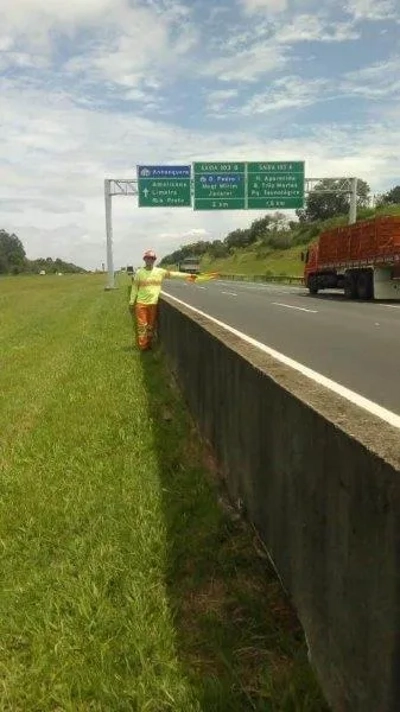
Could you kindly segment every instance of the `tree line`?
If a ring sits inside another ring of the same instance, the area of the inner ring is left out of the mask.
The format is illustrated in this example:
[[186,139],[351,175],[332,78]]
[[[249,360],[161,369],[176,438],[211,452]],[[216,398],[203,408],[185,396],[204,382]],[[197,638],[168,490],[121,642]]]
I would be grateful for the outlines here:
[[44,270],[49,273],[81,273],[86,271],[72,263],[68,263],[58,258],[54,260],[50,257],[33,260],[29,260],[26,256],[24,247],[20,239],[15,234],[11,234],[0,228],[0,274],[36,273]]
[[[199,241],[184,245],[162,259],[161,265],[177,264],[188,256],[201,257],[207,253],[213,260],[226,257],[238,248],[245,248],[257,242],[259,248],[287,249],[298,244],[304,244],[316,237],[320,231],[322,222],[340,220],[346,221],[350,206],[350,196],[340,191],[340,182],[332,179],[324,179],[319,182],[306,198],[304,209],[296,211],[297,220],[290,220],[284,213],[276,212],[253,221],[249,228],[232,230],[223,240]],[[371,200],[370,186],[364,180],[359,180],[357,187],[357,205],[360,217],[368,217],[374,213],[374,209],[369,207]],[[375,207],[400,205],[400,184],[385,193],[375,196]]]

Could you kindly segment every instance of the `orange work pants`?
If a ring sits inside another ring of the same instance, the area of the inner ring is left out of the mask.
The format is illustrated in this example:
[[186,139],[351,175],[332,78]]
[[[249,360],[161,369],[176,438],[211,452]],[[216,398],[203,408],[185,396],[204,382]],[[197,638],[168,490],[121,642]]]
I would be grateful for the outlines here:
[[135,310],[138,345],[140,350],[145,350],[151,348],[157,316],[157,305],[153,305],[135,304]]

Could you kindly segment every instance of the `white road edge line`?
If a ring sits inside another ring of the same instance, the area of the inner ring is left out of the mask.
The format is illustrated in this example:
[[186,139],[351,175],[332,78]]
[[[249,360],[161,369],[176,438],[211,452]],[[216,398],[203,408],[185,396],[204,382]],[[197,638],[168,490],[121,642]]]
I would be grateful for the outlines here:
[[198,314],[208,319],[220,327],[240,338],[244,341],[258,348],[272,357],[291,368],[301,373],[308,378],[332,391],[359,407],[374,415],[393,426],[400,429],[400,415],[399,415],[356,393],[334,381],[292,359],[228,325],[170,294],[162,289],[161,293],[178,303]]
[[293,305],[289,305],[282,303],[272,303],[272,305],[273,305],[290,309],[292,309],[316,314],[319,311],[305,308],[299,307]]
[[221,293],[226,295],[235,296],[236,298],[237,294],[238,293],[235,293],[227,291],[221,291]]

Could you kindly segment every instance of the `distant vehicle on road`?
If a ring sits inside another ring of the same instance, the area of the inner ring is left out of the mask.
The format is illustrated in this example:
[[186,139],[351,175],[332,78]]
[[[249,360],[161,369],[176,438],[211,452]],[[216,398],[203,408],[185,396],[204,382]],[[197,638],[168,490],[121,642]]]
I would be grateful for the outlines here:
[[191,274],[200,274],[200,259],[195,257],[187,257],[179,263],[178,268],[179,272],[185,272]]
[[305,263],[304,272],[304,281],[311,294],[316,294],[323,289],[342,289],[348,299],[370,300],[374,298],[378,300],[400,300],[400,216],[386,216],[357,222],[351,225],[334,228],[321,233],[317,243],[312,244],[306,253],[302,253],[302,259]]

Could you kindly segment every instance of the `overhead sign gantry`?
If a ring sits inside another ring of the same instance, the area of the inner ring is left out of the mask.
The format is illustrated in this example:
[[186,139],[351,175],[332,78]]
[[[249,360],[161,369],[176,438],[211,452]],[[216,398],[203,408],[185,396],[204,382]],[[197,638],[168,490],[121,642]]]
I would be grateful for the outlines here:
[[[350,195],[349,223],[355,222],[357,213],[357,178],[305,178],[305,161],[266,161],[250,162],[209,161],[196,162],[191,165],[137,165],[137,179],[105,179],[104,184],[107,248],[108,289],[114,288],[114,275],[112,233],[112,196],[138,196],[138,208],[192,208],[197,211],[242,210],[292,210],[304,207],[305,195],[311,191],[343,193]],[[321,180],[332,183],[332,187],[315,188]]]

